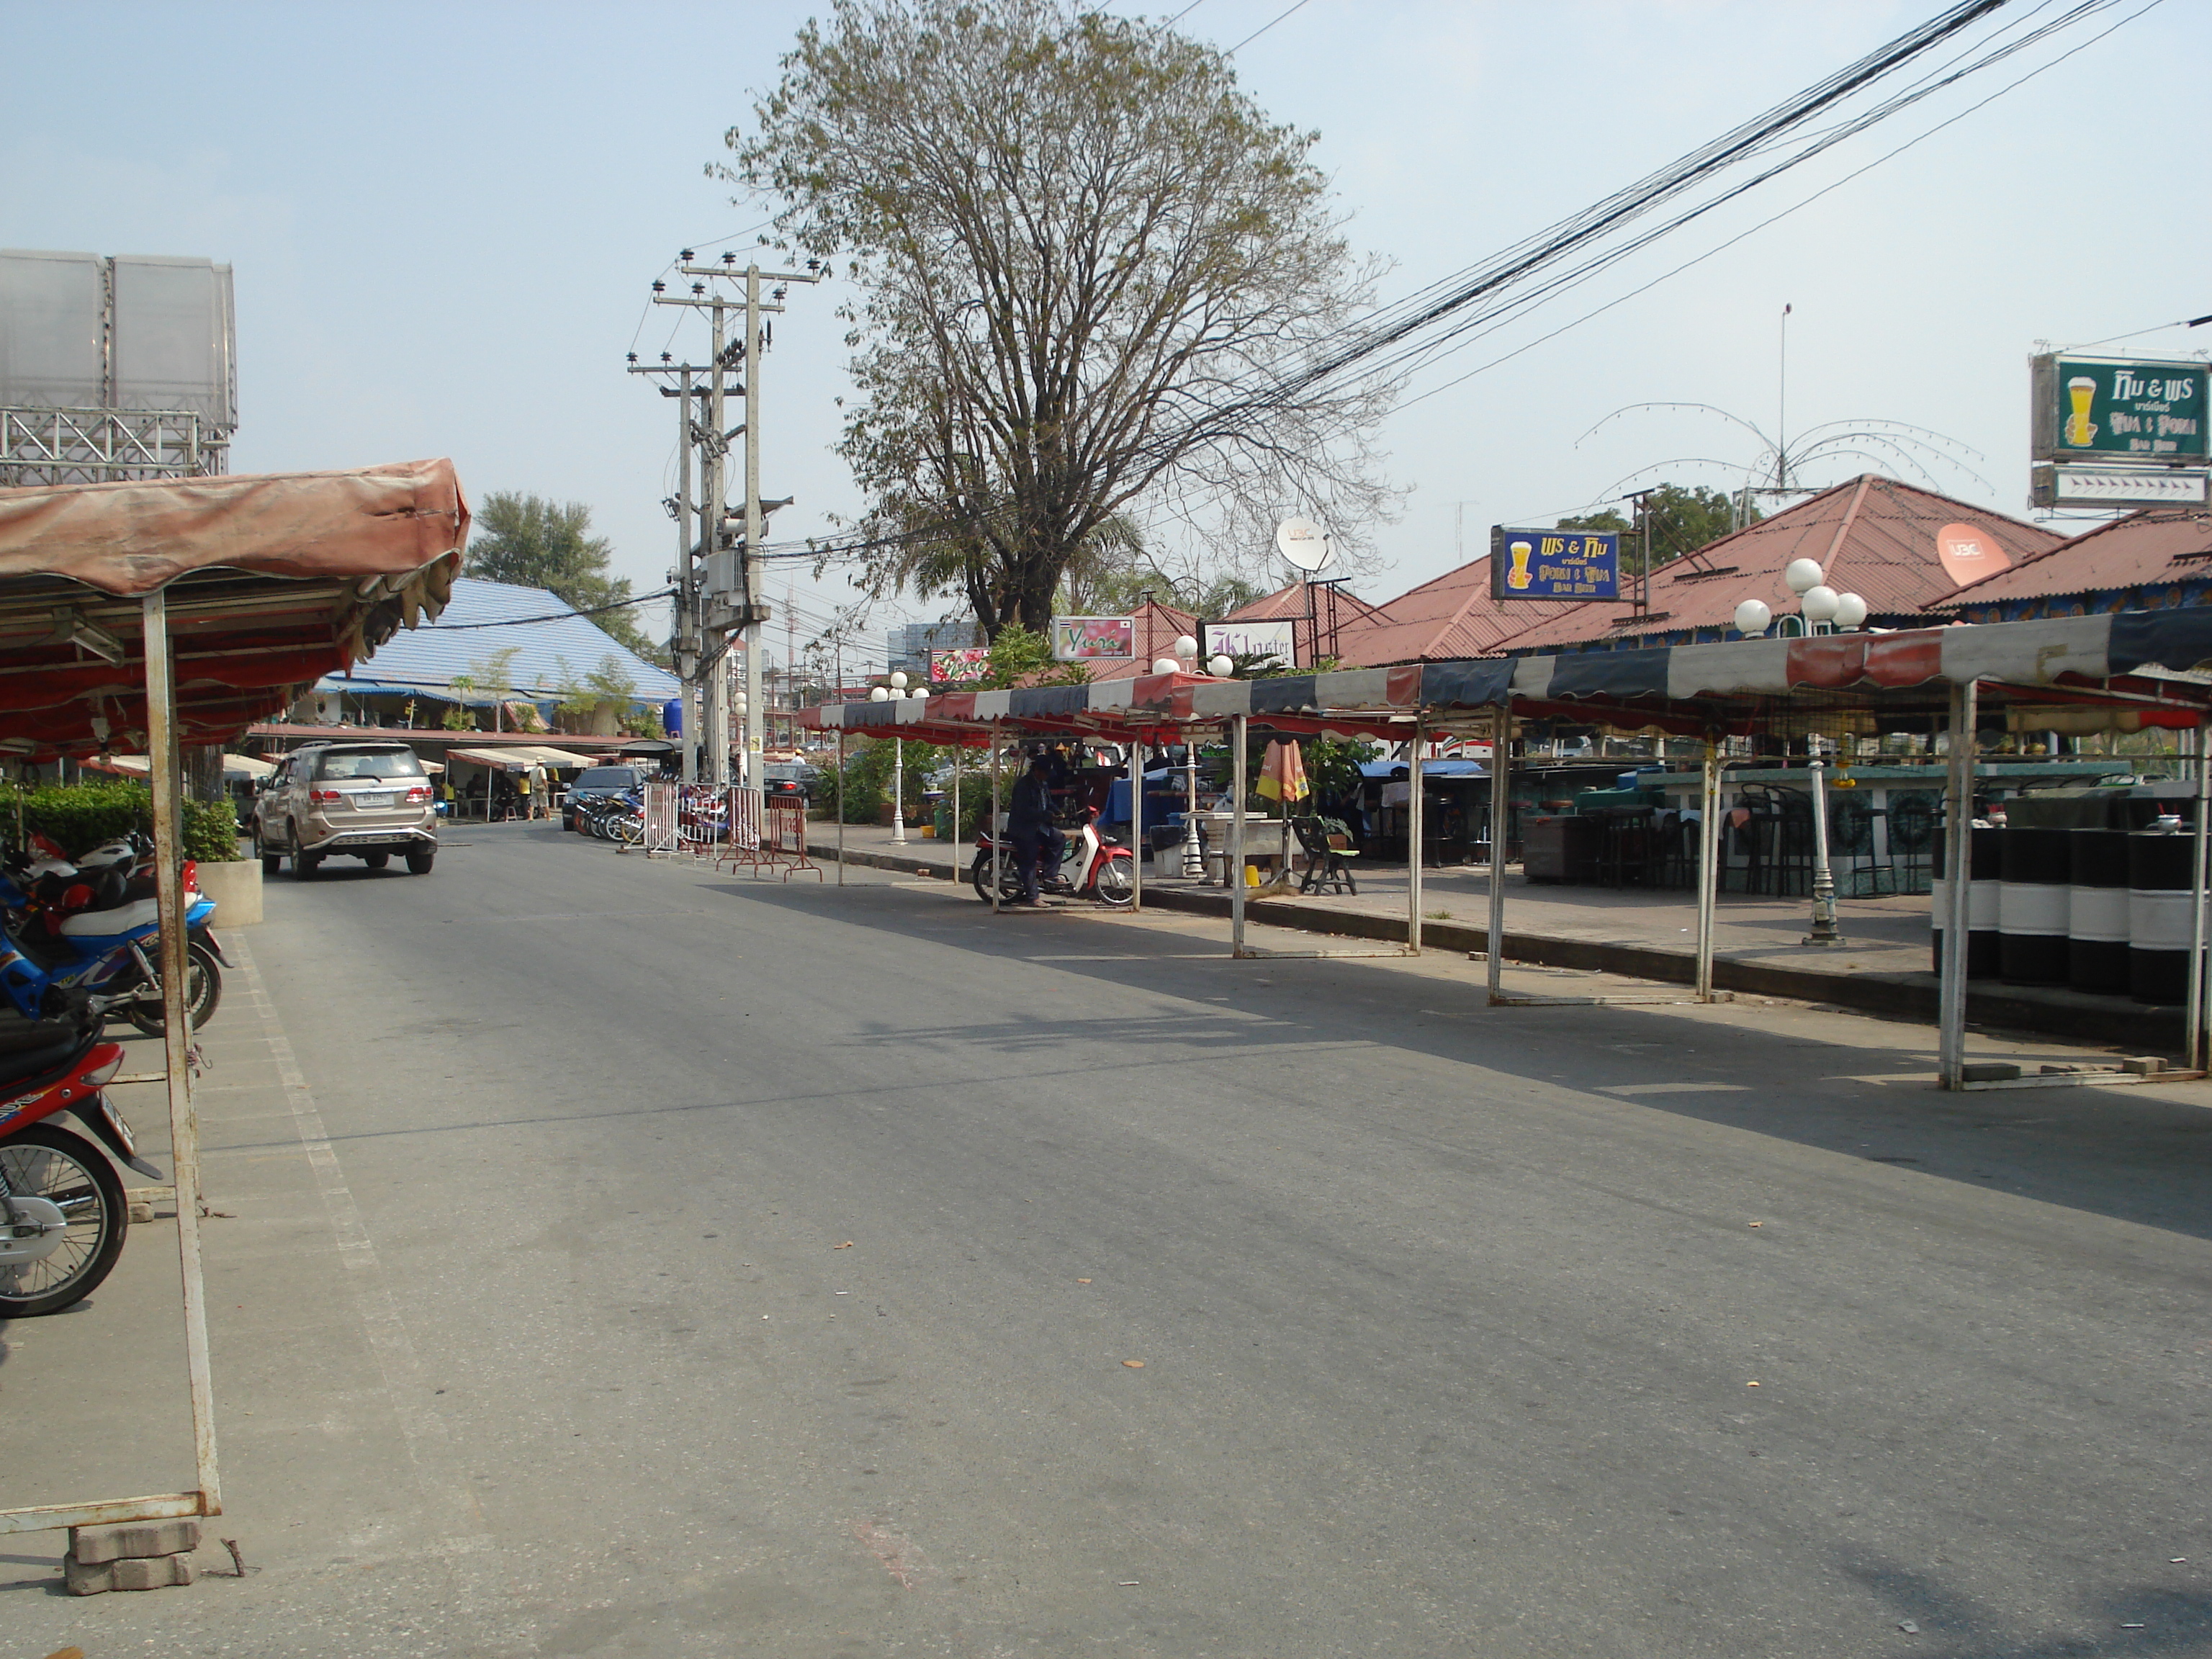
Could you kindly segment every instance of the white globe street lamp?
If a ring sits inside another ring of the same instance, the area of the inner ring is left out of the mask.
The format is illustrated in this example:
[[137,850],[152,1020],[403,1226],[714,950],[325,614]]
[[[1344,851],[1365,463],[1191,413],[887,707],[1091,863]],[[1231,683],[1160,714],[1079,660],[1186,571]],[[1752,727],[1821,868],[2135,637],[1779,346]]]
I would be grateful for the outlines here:
[[1784,570],[1784,581],[1793,593],[1802,596],[1810,589],[1820,584],[1824,574],[1819,562],[1808,558],[1800,558],[1790,562]]
[[1232,674],[1235,664],[1230,656],[1218,653],[1208,660],[1207,668],[1209,673],[1214,678],[1228,678]]
[[1170,674],[1181,672],[1182,664],[1172,657],[1162,657],[1155,659],[1152,665],[1151,672],[1155,675]]
[[897,690],[902,690],[908,685],[908,676],[902,671],[896,671],[889,676],[889,684],[891,688]]
[[888,689],[883,686],[878,686],[872,689],[869,694],[869,701],[872,702],[881,702],[888,700],[890,694]]
[[1178,635],[1172,647],[1174,654],[1178,659],[1188,660],[1196,658],[1200,650],[1199,641],[1190,635]]
[[1829,623],[1834,621],[1838,614],[1839,596],[1835,590],[1825,585],[1816,585],[1802,592],[1800,603],[1802,613],[1809,623]]
[[1858,629],[1867,620],[1869,606],[1863,597],[1854,592],[1846,592],[1838,595],[1836,612],[1832,619],[1838,629],[1846,631]]
[[1742,600],[1735,609],[1734,621],[1737,631],[1747,638],[1759,637],[1764,635],[1772,621],[1772,614],[1770,607],[1758,599]]

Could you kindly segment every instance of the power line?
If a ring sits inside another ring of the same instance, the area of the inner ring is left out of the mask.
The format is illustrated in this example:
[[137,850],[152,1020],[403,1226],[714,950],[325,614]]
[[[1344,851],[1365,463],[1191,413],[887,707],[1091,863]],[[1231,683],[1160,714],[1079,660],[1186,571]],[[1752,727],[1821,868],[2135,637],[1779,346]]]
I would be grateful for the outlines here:
[[[1295,0],[1288,9],[1234,46],[1225,49],[1223,56],[1231,56],[1303,8],[1309,0]],[[1184,13],[1177,13],[1178,18],[1194,8],[1187,7]]]

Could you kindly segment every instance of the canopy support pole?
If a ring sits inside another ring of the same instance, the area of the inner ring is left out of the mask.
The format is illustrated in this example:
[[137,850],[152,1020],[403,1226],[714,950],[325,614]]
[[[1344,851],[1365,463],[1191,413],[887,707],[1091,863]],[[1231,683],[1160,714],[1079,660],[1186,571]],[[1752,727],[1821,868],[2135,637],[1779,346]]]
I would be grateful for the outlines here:
[[2205,901],[2208,850],[2208,813],[2212,813],[2212,762],[2207,741],[2212,732],[2201,718],[2196,737],[2196,791],[2193,827],[2191,932],[2184,1066],[2192,1069],[2204,1069],[2205,1021],[2204,1018],[2206,924]]
[[1246,955],[1245,942],[1246,923],[1244,852],[1245,842],[1247,777],[1247,715],[1238,714],[1232,717],[1231,769],[1232,805],[1227,865],[1231,890],[1232,928],[1232,956],[1240,958]]
[[990,904],[994,917],[1000,913],[1005,832],[1003,827],[1000,804],[1000,758],[1001,732],[1000,721],[994,718],[991,725],[991,744],[990,763],[992,796],[990,833],[992,850],[990,890]]
[[1423,751],[1425,745],[1425,720],[1417,713],[1411,746],[1410,792],[1408,811],[1408,897],[1407,955],[1421,954],[1422,859],[1425,819]]
[[1719,741],[1709,732],[1704,744],[1701,784],[1701,810],[1698,828],[1699,856],[1698,860],[1695,985],[1698,1001],[1713,1002],[1713,957],[1721,843]]
[[950,823],[950,837],[953,849],[951,857],[953,878],[957,882],[959,877],[960,854],[963,849],[962,830],[962,763],[964,747],[956,732],[953,744],[951,804]]
[[837,766],[838,771],[836,840],[838,872],[837,883],[841,887],[845,884],[845,822],[847,815],[846,789],[847,779],[845,763],[845,732],[841,726],[837,733]]
[[1133,891],[1132,896],[1132,913],[1140,913],[1142,908],[1144,856],[1143,787],[1143,760],[1144,744],[1140,739],[1133,738],[1129,753],[1132,823],[1131,839]]
[[1957,1091],[1963,1085],[1968,907],[1978,688],[1976,681],[1952,685],[1948,714],[1949,747],[1945,810],[1945,873],[1948,909],[1939,997],[1939,1085],[1947,1091]]
[[1486,939],[1486,985],[1489,1002],[1494,1006],[1501,998],[1504,930],[1504,870],[1510,799],[1509,783],[1511,718],[1510,703],[1501,702],[1495,709],[1492,762],[1488,916]]

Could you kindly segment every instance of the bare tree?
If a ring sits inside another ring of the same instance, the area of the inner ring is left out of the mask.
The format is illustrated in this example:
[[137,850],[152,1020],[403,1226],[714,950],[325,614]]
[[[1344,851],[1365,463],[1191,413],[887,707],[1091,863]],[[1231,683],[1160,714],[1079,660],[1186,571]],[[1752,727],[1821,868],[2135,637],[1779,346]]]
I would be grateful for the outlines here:
[[1308,151],[1317,136],[1274,124],[1242,92],[1222,54],[1166,29],[1052,0],[838,0],[830,20],[805,26],[750,136],[732,128],[726,176],[781,202],[783,234],[809,254],[846,260],[862,296],[847,311],[859,399],[840,447],[874,504],[865,526],[872,589],[963,593],[989,635],[1011,620],[1042,629],[1060,579],[1117,514],[1164,515],[1204,529],[1228,555],[1262,559],[1274,518],[1291,510],[1324,518],[1355,557],[1362,529],[1395,505],[1367,442],[1395,388],[1374,381],[1269,405],[1255,421],[1252,401],[1326,347],[1370,296],[1373,270],[1355,265]]

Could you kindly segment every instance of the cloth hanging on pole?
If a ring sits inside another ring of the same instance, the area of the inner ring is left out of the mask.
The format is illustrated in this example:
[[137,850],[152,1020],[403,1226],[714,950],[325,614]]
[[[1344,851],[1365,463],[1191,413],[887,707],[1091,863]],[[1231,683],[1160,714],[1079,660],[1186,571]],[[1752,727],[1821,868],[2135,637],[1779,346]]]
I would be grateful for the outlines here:
[[1305,799],[1312,791],[1303,763],[1301,747],[1297,742],[1270,742],[1266,750],[1256,792],[1267,799],[1287,804]]

